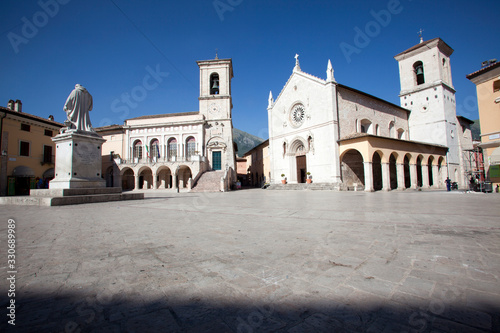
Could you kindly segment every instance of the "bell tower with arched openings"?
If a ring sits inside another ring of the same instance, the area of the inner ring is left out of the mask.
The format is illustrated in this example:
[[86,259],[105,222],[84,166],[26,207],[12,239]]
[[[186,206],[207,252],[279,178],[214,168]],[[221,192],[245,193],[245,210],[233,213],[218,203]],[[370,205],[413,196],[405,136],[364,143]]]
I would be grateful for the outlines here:
[[425,142],[447,146],[449,150],[447,158],[449,170],[449,176],[454,182],[456,177],[460,178],[460,151],[458,135],[459,125],[457,121],[455,91],[452,82],[450,59],[453,49],[438,37],[427,41],[420,40],[420,43],[395,56],[399,64],[400,81],[401,85],[400,102],[402,107],[411,110],[408,121],[410,140]]
[[231,81],[233,77],[232,59],[220,59],[216,56],[213,60],[198,61],[197,63],[200,69],[200,84],[199,111],[204,117],[206,121],[205,128],[205,138],[204,143],[205,155],[208,159],[211,170],[225,170],[229,168],[236,170],[233,140],[232,111]]

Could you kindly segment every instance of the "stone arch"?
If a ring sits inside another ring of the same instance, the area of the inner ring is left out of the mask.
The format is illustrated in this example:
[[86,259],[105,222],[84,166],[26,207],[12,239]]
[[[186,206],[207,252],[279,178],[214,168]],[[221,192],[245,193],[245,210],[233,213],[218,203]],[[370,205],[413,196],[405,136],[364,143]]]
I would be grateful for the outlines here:
[[404,181],[404,187],[406,188],[410,188],[411,186],[410,167],[410,161],[412,158],[411,154],[405,154],[403,161]]
[[304,154],[308,152],[308,148],[307,150],[308,145],[306,141],[301,137],[297,137],[293,139],[289,149],[289,155],[293,155],[295,156]]
[[389,137],[392,138],[396,138],[396,134],[395,125],[394,121],[390,121],[388,126],[389,132]]
[[179,188],[184,188],[188,187],[189,178],[190,179],[192,179],[192,172],[190,167],[186,165],[180,165],[177,169],[176,171],[177,175],[177,180]]
[[360,132],[362,133],[373,134],[373,129],[372,122],[369,120],[365,118],[360,121]]
[[167,141],[167,157],[169,161],[176,161],[178,154],[178,141],[176,137],[172,136],[173,137],[169,137]]
[[383,187],[382,172],[382,166],[381,162],[383,154],[379,151],[375,151],[372,156],[372,167],[373,185],[374,191],[377,191],[382,189]]
[[349,149],[344,152],[341,156],[341,166],[342,180],[344,184],[348,189],[353,188],[357,186],[365,186],[364,163],[363,165],[364,160],[362,154],[358,150],[354,149]]
[[106,187],[113,187],[114,185],[114,168],[113,166],[109,166],[106,170],[104,176],[106,184]]
[[187,160],[190,161],[192,156],[196,154],[196,143],[197,145],[196,139],[195,137],[191,135],[192,136],[188,136],[185,141],[185,155]]
[[397,131],[397,138],[403,140],[405,139],[405,130],[401,128],[400,127]]
[[210,77],[209,83],[210,95],[218,95],[220,91],[220,88],[219,83],[220,85],[219,75],[217,72],[213,72],[210,76]]
[[149,143],[149,158],[153,159],[154,160],[158,159],[161,155],[160,150],[160,142],[158,138],[152,138]]
[[425,83],[424,72],[424,66],[422,61],[416,61],[413,65],[413,70],[415,74],[415,81],[416,85],[420,85]]
[[121,182],[122,186],[122,190],[133,190],[135,186],[135,178],[133,169],[127,167],[123,169],[120,171],[122,181]]
[[428,170],[429,186],[431,186],[431,188],[434,184],[435,186],[434,181],[433,169],[434,161],[435,159],[433,155],[430,155],[428,158]]
[[133,158],[136,162],[137,161],[143,158],[143,144],[141,140],[139,139],[135,139],[132,146],[133,148]]
[[161,188],[163,189],[168,188],[172,188],[172,170],[167,166],[161,166],[156,170],[157,184],[157,188]]
[[137,173],[139,177],[139,189],[147,189],[152,188],[153,184],[153,174],[151,169],[147,166],[144,166],[139,169]]
[[389,168],[390,188],[392,190],[397,189],[398,185],[397,172],[397,161],[398,155],[394,152],[390,154],[389,161]]
[[417,183],[417,187],[422,187],[423,185],[423,176],[422,167],[423,157],[421,154],[416,157],[416,171]]

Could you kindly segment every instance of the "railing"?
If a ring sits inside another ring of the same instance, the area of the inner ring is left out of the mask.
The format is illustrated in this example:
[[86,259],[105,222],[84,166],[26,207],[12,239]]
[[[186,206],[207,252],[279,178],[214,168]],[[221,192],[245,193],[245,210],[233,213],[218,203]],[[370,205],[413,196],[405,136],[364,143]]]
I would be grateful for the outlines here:
[[119,164],[149,164],[164,163],[187,162],[196,162],[203,161],[205,157],[197,155],[193,155],[191,156],[182,156],[160,157],[161,158],[155,157],[141,158],[119,159]]

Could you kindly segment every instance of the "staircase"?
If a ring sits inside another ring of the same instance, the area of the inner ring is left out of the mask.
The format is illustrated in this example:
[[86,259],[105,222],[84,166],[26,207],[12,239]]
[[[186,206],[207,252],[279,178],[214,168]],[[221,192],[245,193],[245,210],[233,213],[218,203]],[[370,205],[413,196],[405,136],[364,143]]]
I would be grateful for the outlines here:
[[219,192],[221,185],[221,179],[224,175],[224,171],[207,171],[201,175],[191,192]]

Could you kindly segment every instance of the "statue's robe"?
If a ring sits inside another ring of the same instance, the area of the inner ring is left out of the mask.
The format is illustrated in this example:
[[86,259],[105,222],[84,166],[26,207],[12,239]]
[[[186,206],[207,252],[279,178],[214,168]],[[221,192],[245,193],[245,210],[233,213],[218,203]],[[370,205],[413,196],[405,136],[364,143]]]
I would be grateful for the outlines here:
[[71,129],[76,129],[82,131],[88,131],[95,132],[91,125],[89,114],[93,107],[93,102],[92,97],[88,91],[82,86],[77,86],[71,93],[67,99],[64,109],[66,111],[68,120],[72,123]]

